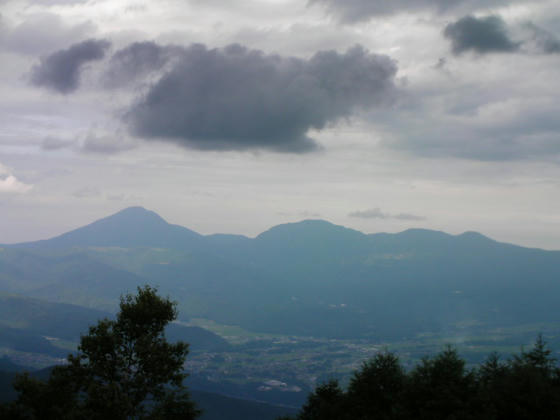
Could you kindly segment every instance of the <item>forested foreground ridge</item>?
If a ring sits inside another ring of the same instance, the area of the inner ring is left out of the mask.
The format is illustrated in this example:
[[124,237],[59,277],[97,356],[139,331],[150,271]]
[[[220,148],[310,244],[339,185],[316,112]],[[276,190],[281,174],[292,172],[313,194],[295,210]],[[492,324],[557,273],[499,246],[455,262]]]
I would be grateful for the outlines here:
[[[115,320],[105,318],[89,328],[88,334],[82,336],[77,353],[68,356],[67,364],[53,368],[47,381],[42,381],[26,374],[17,376],[14,386],[18,394],[17,400],[0,406],[0,419],[196,419],[201,415],[184,384],[184,365],[189,345],[181,341],[169,343],[164,334],[166,325],[177,317],[176,303],[159,296],[156,289],[144,285],[135,295],[128,294],[120,298],[120,310]],[[454,348],[449,346],[435,357],[425,358],[408,372],[395,353],[384,351],[365,362],[353,376],[345,390],[335,379],[320,385],[312,392],[296,417],[284,417],[279,420],[367,420],[371,419],[400,420],[417,419],[444,420],[481,420],[560,419],[560,368],[543,338],[540,334],[532,347],[504,361],[494,352],[479,367],[469,368]]]
[[506,361],[501,361],[498,354],[492,353],[483,364],[473,369],[467,369],[466,363],[451,346],[434,357],[425,358],[410,371],[406,373],[396,354],[389,352],[380,353],[362,365],[361,369],[354,374],[346,390],[342,389],[337,380],[332,380],[319,386],[309,395],[306,403],[296,417],[284,417],[278,420],[410,420],[414,419],[437,420],[479,420],[560,419],[560,370],[552,353],[540,335],[531,350],[523,351]]
[[136,295],[129,294],[121,298],[120,310],[115,320],[103,319],[89,329],[89,333],[81,338],[77,354],[68,356],[67,364],[55,367],[46,382],[33,378],[26,374],[17,376],[14,386],[19,395],[15,402],[0,406],[0,418],[13,419],[104,419],[195,419],[200,415],[183,383],[186,377],[183,368],[188,351],[188,344],[184,342],[169,343],[164,336],[165,326],[177,317],[176,304],[168,299],[158,296],[155,289],[145,285]]

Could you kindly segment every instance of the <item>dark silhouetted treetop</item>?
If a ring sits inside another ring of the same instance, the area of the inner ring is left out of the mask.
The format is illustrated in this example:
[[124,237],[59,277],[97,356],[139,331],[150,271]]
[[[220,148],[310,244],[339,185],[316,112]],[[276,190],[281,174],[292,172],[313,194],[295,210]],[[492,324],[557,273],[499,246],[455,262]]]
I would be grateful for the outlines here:
[[363,364],[360,370],[355,373],[349,384],[348,395],[350,410],[354,415],[356,419],[366,418],[385,419],[392,419],[397,413],[402,411],[401,402],[405,384],[406,376],[397,356],[389,351],[377,355]]
[[465,362],[453,347],[448,347],[434,357],[424,359],[409,372],[405,372],[396,355],[388,352],[378,354],[366,363],[353,375],[347,391],[342,390],[335,380],[319,386],[310,396],[295,420],[509,420],[560,419],[560,372],[543,338],[539,336],[531,350],[522,352],[506,362],[501,362],[497,353],[492,353],[482,365],[475,369],[467,369]]
[[68,364],[54,368],[48,381],[44,382],[23,375],[16,380],[15,387],[20,396],[9,410],[12,418],[42,419],[196,419],[200,413],[195,407],[183,382],[187,375],[182,370],[188,351],[188,344],[183,342],[169,343],[164,336],[165,326],[177,317],[176,304],[168,299],[158,296],[156,289],[145,286],[135,295],[129,294],[121,298],[120,311],[115,320],[103,319],[97,325],[91,326],[87,335],[82,336],[77,355],[68,355]]

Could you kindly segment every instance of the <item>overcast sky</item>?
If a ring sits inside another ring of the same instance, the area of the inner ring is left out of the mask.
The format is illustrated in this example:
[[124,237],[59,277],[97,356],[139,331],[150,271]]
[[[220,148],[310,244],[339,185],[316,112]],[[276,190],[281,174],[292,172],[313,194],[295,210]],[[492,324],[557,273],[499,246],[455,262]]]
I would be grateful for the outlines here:
[[316,217],[366,232],[396,232],[417,226],[456,234],[473,229],[500,241],[560,250],[560,11],[557,0],[157,0],[0,0],[0,244],[48,238],[136,204],[155,211],[167,220],[202,233],[235,233],[253,236],[277,224]]

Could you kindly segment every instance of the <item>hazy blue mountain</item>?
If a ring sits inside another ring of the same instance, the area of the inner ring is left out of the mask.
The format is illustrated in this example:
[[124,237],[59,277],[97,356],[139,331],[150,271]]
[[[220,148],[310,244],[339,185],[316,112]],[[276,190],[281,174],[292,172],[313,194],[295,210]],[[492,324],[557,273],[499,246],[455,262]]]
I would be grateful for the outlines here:
[[48,240],[21,244],[18,246],[59,248],[72,247],[151,247],[174,248],[188,248],[200,242],[202,235],[180,226],[169,224],[154,212],[145,209],[141,207],[130,207],[108,217],[101,219],[83,227]]
[[7,327],[0,327],[0,348],[18,352],[31,353],[45,355],[55,358],[64,358],[68,355],[69,351],[54,345],[44,336],[28,332],[22,329],[11,328]]
[[256,331],[301,335],[384,338],[410,337],[422,331],[435,332],[454,330],[465,324],[482,326],[486,328],[542,322],[560,322],[556,298],[560,292],[560,252],[526,248],[500,243],[474,232],[455,235],[421,229],[412,229],[397,233],[366,234],[321,220],[312,220],[275,226],[253,239],[237,235],[200,235],[188,229],[168,224],[154,213],[140,208],[131,208],[51,240],[6,247],[0,254],[0,287],[14,293],[107,309],[116,304],[118,295],[146,283],[155,285],[179,302],[181,318],[202,317]]
[[119,295],[129,292],[134,292],[138,285],[145,284],[147,280],[136,274],[93,258],[79,248],[73,248],[69,251],[53,251],[49,246],[37,248],[6,248],[0,254],[0,278],[1,290],[9,293],[22,294],[54,301],[65,302],[99,308],[105,310],[112,310],[117,307]]
[[[81,335],[87,332],[90,325],[96,324],[98,320],[112,317],[111,313],[96,310],[75,305],[47,302],[41,300],[10,295],[0,295],[0,347],[26,352],[47,354],[54,357],[66,357],[69,351],[53,345],[53,339],[61,339],[77,343]],[[166,332],[169,341],[181,340],[190,343],[192,351],[218,351],[228,349],[229,345],[225,340],[209,331],[196,327],[185,326],[174,323],[168,326]]]
[[301,222],[285,224],[276,226],[264,232],[257,236],[256,241],[261,249],[263,248],[273,252],[296,254],[318,255],[335,253],[339,255],[344,255],[351,254],[355,251],[360,249],[366,242],[367,236],[360,232],[330,223],[322,220],[306,220]]

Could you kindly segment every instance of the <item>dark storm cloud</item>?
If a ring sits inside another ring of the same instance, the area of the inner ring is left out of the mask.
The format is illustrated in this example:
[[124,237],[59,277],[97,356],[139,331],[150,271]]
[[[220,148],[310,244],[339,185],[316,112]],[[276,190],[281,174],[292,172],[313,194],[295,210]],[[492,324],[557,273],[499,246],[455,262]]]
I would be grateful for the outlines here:
[[103,58],[106,50],[111,44],[105,40],[95,40],[91,39],[73,45],[67,49],[57,51],[41,59],[40,63],[32,68],[31,73],[31,81],[34,85],[47,88],[63,94],[70,93],[78,88],[81,70],[86,63]]
[[324,6],[328,12],[335,16],[340,20],[347,23],[365,21],[375,16],[392,15],[390,14],[424,11],[434,11],[438,13],[456,12],[469,13],[479,9],[484,9],[490,7],[507,5],[513,2],[510,0],[401,0],[309,0],[309,4],[319,4]]
[[480,53],[501,52],[512,52],[519,49],[520,44],[515,42],[510,39],[505,22],[498,16],[490,16],[479,18],[472,16],[465,16],[457,21],[446,26],[444,30],[444,36],[452,41],[452,52],[457,55],[470,50]]
[[175,57],[180,56],[182,51],[181,47],[167,46],[162,46],[150,41],[144,42],[136,42],[116,52],[111,58],[108,64],[108,67],[103,77],[105,86],[112,88],[127,86],[139,78],[145,77],[163,68],[163,66]]
[[397,69],[395,62],[386,56],[371,54],[359,45],[343,53],[332,51],[320,51],[308,59],[269,55],[237,45],[231,45],[222,49],[208,49],[202,45],[194,45],[183,50],[181,56],[168,72],[131,108],[125,119],[133,134],[143,138],[168,139],[186,147],[211,150],[235,150],[262,149],[298,153],[314,150],[319,147],[306,133],[311,129],[321,129],[359,109],[366,109],[390,100],[395,92],[394,80]]
[[420,221],[425,220],[425,217],[419,216],[413,214],[403,213],[395,214],[391,214],[383,212],[380,208],[374,208],[372,209],[363,210],[349,213],[349,217],[367,219],[383,219],[381,220],[392,219],[410,221]]

